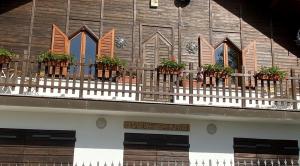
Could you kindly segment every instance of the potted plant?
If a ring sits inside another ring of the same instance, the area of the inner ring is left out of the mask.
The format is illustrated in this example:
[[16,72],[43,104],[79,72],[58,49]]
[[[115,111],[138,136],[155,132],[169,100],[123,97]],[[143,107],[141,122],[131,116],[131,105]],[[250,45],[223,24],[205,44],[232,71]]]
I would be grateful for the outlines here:
[[165,59],[162,61],[160,66],[158,66],[158,71],[163,74],[180,74],[183,69],[184,71],[186,64],[184,63],[179,63],[177,62],[175,57],[173,56],[171,56],[171,58],[167,60]]
[[220,73],[220,78],[227,78],[227,77],[232,75],[234,73],[234,69],[230,68],[232,67],[227,66],[223,68],[221,74]]
[[56,53],[49,51],[41,53],[38,57],[38,62],[46,64],[48,66],[63,67],[67,67],[74,62],[74,56],[69,54],[63,53]]
[[109,70],[111,69],[113,72],[114,73],[121,71],[125,67],[126,63],[126,62],[121,60],[121,59],[117,57],[103,56],[98,56],[97,61],[96,59],[98,70],[98,77],[102,77],[102,73],[104,69],[105,71],[105,77],[108,78],[109,76]]
[[15,55],[16,54],[4,48],[0,48],[0,64],[8,64]]
[[[56,74],[54,75],[59,75],[60,73],[61,68],[62,68],[62,72],[61,73],[64,77],[67,73],[67,69],[69,65],[74,63],[74,56],[69,54],[63,53],[56,53],[49,51],[41,53],[38,57],[38,62],[40,63],[44,63],[46,66],[46,73],[50,74],[48,75]],[[53,71],[54,69],[54,73]]]
[[210,64],[206,64],[202,66],[204,74],[207,76],[212,77],[214,77],[215,73],[215,69],[214,65]]
[[234,71],[231,67],[228,66],[224,67],[218,64],[213,64],[215,65],[210,64],[206,64],[202,66],[204,73],[206,76],[220,78],[226,78],[231,75]]
[[[124,72],[126,73],[121,73],[121,75],[122,76],[118,77],[118,81],[119,83],[123,83],[124,80],[124,83],[130,83],[130,72],[128,71]],[[131,74],[131,78],[132,84],[136,84],[137,82],[136,76],[137,76],[136,72],[132,72]]]
[[253,76],[256,78],[262,80],[272,80],[276,81],[280,80],[285,79],[287,74],[286,72],[281,70],[280,68],[276,66],[270,67],[263,67],[265,66],[261,67],[261,68],[258,73]]

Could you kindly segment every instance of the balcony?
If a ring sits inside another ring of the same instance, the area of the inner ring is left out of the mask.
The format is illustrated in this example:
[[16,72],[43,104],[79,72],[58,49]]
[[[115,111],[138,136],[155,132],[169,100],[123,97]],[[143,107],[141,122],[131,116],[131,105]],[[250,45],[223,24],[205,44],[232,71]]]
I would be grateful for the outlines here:
[[47,64],[39,63],[33,60],[21,59],[14,59],[8,64],[4,64],[0,65],[1,72],[0,87],[0,92],[2,96],[32,96],[44,98],[76,99],[120,101],[135,102],[186,105],[203,106],[249,108],[273,110],[287,110],[296,111],[300,106],[300,78],[295,76],[295,72],[291,70],[290,76],[283,80],[278,81],[274,80],[260,80],[253,77],[254,73],[234,73],[231,77],[219,78],[203,75],[200,69],[194,69],[191,63],[188,70],[184,70],[181,74],[168,74],[162,73],[152,66],[143,66],[145,67],[134,66],[126,67],[126,69],[119,71],[100,69],[97,68],[97,64],[90,63],[89,65],[76,63],[65,70],[63,67],[55,67]]

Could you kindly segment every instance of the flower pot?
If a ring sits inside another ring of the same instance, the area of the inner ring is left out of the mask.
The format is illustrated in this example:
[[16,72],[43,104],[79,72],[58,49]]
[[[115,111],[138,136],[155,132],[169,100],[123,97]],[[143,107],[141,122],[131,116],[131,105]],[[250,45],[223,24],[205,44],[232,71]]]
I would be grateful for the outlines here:
[[260,80],[270,80],[270,79],[269,75],[263,74],[256,74],[254,77]]
[[116,76],[118,71],[120,70],[120,67],[118,66],[114,66],[116,65],[112,66],[104,65],[102,63],[98,63],[97,65],[98,69],[98,78],[102,78],[103,76],[103,69],[105,70],[104,75],[105,78],[109,78],[109,72],[111,68],[112,71],[112,77]]
[[46,67],[48,71],[49,76],[50,75],[58,75],[62,74],[60,75],[65,76],[67,75],[67,69],[69,65],[69,61],[45,61],[44,64],[46,64]]
[[[129,84],[130,82],[130,76],[124,76],[122,77],[118,77],[118,81],[119,83],[123,83],[124,80],[124,83],[128,84],[127,83]],[[137,82],[137,81],[136,77],[132,77],[132,84],[136,84]]]
[[[186,79],[181,81],[181,86],[187,88],[189,88],[189,80]],[[193,80],[193,88],[196,88],[198,83],[197,80]],[[202,86],[202,82],[200,82],[200,88]]]
[[176,75],[181,73],[181,70],[176,68],[171,68],[160,66],[158,68],[158,72],[161,74],[169,74]]
[[0,56],[0,64],[6,64],[10,63],[11,59],[10,57],[2,56]]

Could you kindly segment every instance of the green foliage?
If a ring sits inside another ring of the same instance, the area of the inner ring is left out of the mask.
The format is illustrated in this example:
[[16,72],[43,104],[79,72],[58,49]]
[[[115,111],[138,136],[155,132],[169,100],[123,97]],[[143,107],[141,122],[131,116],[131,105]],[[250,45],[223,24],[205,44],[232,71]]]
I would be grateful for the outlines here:
[[71,63],[74,63],[75,59],[73,55],[66,54],[62,53],[55,53],[48,51],[46,52],[41,53],[38,57],[38,62],[45,62],[52,61],[65,62],[67,61]]
[[15,56],[16,54],[4,48],[0,48],[0,56],[5,57],[11,58]]
[[229,75],[230,75],[234,73],[234,69],[231,69],[233,68],[226,66],[228,67],[224,67],[223,72]]
[[257,77],[262,76],[266,76],[271,79],[277,77],[280,79],[282,79],[286,78],[287,74],[287,72],[281,70],[279,67],[275,66],[271,67],[267,67],[263,66],[255,76]]
[[177,63],[176,61],[172,60],[168,60],[164,59],[161,63],[161,67],[175,70],[181,70],[185,69],[186,64],[184,63]]
[[202,66],[202,67],[204,71],[205,72],[211,74],[219,73],[225,75],[232,75],[230,74],[234,73],[234,69],[231,69],[233,68],[226,66],[228,67],[224,67],[218,64],[206,64]]
[[126,66],[126,62],[117,57],[103,56],[99,57],[101,58],[97,58],[97,63],[100,63],[105,66],[113,66],[124,67]]

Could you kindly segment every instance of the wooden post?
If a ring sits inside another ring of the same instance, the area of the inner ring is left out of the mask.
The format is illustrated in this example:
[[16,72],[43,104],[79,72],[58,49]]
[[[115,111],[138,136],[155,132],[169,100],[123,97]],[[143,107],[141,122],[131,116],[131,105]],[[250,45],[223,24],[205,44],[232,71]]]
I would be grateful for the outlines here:
[[[193,94],[193,73],[190,71],[193,70],[193,63],[189,63],[189,71],[190,69],[189,74],[189,93],[190,95]],[[193,104],[193,96],[189,96],[189,104]]]
[[83,93],[84,79],[84,73],[85,65],[84,67],[85,58],[82,58],[82,61],[78,64],[80,64],[79,71],[80,69],[79,73],[80,71],[80,87],[79,94],[79,98],[82,98],[83,97]]
[[245,72],[245,68],[246,67],[242,66],[242,75],[243,73],[242,80],[242,90],[241,88],[242,92],[241,90],[242,99],[242,103],[241,101],[242,106],[241,104],[242,108],[245,108],[246,106],[246,100],[244,99],[246,95],[245,94],[246,89],[245,85],[246,87],[245,82],[245,75],[244,77]]
[[296,82],[294,78],[292,77],[295,77],[295,70],[293,69],[291,69],[291,78],[292,76],[291,81],[291,86],[292,90],[291,94],[292,92],[293,105],[293,109],[296,110],[297,110],[297,103],[296,88]]
[[136,60],[136,93],[135,100],[138,101],[139,101],[140,95],[139,97],[140,93],[140,88],[139,86],[140,82],[141,77],[142,78],[140,70],[138,70],[139,66],[138,60]]
[[27,68],[28,52],[27,50],[24,50],[24,54],[22,64],[22,72],[21,76],[20,85],[19,94],[23,94],[24,92],[24,86],[26,73],[27,69],[26,71]]

